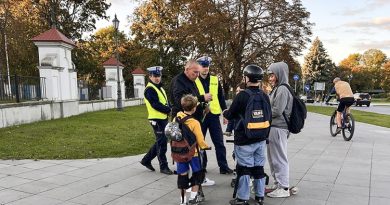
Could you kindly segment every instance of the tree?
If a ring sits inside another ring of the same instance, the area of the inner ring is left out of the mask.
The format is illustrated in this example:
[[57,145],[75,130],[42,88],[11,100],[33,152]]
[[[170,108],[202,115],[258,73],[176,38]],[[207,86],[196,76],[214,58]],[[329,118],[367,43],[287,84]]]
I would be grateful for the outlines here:
[[351,86],[354,91],[358,91],[375,89],[379,89],[384,87],[383,81],[384,75],[384,64],[386,61],[386,56],[381,50],[375,49],[370,49],[361,54],[357,53],[351,54],[345,59],[341,61],[339,65],[342,68],[343,72],[339,77],[345,77],[347,80],[348,75],[352,74],[353,76],[351,83]]
[[112,5],[103,0],[90,0],[86,1],[74,0],[33,0],[33,6],[38,9],[38,13],[40,18],[41,23],[49,28],[50,26],[54,25],[62,31],[63,31],[64,35],[70,38],[75,39],[81,39],[83,32],[90,31],[94,30],[96,21],[100,19],[107,19],[106,10]]
[[[55,24],[60,31],[70,38],[75,39],[80,39],[83,32],[95,29],[95,22],[100,18],[106,18],[105,13],[109,6],[104,0],[91,0],[87,1],[71,0],[20,0],[16,1],[6,0],[0,0],[0,19],[7,14],[7,21],[0,20],[0,41],[2,46],[0,46],[0,61],[1,67],[5,68],[4,49],[4,37],[7,33],[8,41],[9,62],[11,70],[11,73],[15,73],[19,75],[38,75],[37,62],[38,64],[38,53],[36,47],[29,39],[49,29],[51,24]],[[80,65],[81,63],[74,62]]]
[[1,25],[0,34],[1,44],[0,49],[1,59],[0,63],[4,63],[3,66],[5,69],[5,58],[4,37],[7,36],[7,48],[9,56],[10,74],[27,75],[37,75],[38,71],[36,67],[38,60],[38,54],[35,45],[29,40],[37,34],[44,28],[42,26],[36,17],[37,10],[32,5],[31,1],[11,1],[5,0],[0,2],[0,18],[4,17]]
[[348,77],[352,74],[350,84],[353,91],[358,91],[365,90],[369,89],[369,85],[367,82],[367,76],[368,74],[366,70],[365,72],[364,66],[362,60],[362,55],[358,53],[353,53],[355,54],[350,54],[347,58],[343,59],[339,64],[339,65],[341,72],[338,76],[344,80],[349,79]]
[[305,56],[303,65],[302,70],[303,79],[307,82],[326,82],[329,86],[334,76],[334,73],[338,73],[337,67],[335,65],[330,59],[321,41],[317,36],[313,42],[308,54]]
[[[84,41],[79,41],[76,48],[73,53],[73,57],[76,67],[79,70],[78,75],[85,80],[90,84],[97,85],[102,85],[105,79],[104,76],[103,62],[107,60],[115,54],[115,28],[112,26],[100,29],[93,34],[88,40]],[[126,35],[122,32],[118,32],[118,50],[120,59],[118,60],[122,61],[121,58],[126,51],[125,46],[127,43]]]
[[143,42],[147,42],[152,47],[156,47],[165,53],[169,53],[181,64],[186,57],[195,57],[206,54],[213,58],[212,71],[220,75],[226,93],[230,86],[235,87],[237,83],[241,81],[241,73],[244,66],[251,63],[256,63],[265,67],[269,64],[282,46],[288,44],[293,55],[299,54],[304,47],[305,43],[310,40],[306,37],[311,34],[311,24],[308,20],[310,14],[303,7],[300,0],[295,0],[290,3],[284,0],[270,0],[260,1],[256,0],[238,1],[222,0],[218,1],[200,0],[180,0],[176,1],[158,0],[146,2],[137,9],[133,21],[132,30],[135,36]]
[[188,21],[185,12],[187,4],[186,0],[171,1],[159,0],[154,0],[150,1],[146,1],[136,9],[133,16],[131,29],[134,36],[134,43],[145,46],[149,51],[153,50],[157,51],[157,55],[152,55],[154,63],[164,67],[164,81],[168,82],[183,69],[186,58],[185,56],[189,56],[188,49],[190,47],[190,43],[186,39],[186,27],[184,22]]
[[[225,89],[230,85],[234,86],[241,81],[242,68],[249,64],[255,63],[265,67],[269,65],[283,46],[288,45],[291,53],[294,56],[300,53],[311,34],[311,24],[308,20],[310,13],[306,11],[299,0],[290,3],[284,0],[250,1],[236,1],[223,0],[209,6],[205,3],[196,5],[203,5],[200,9],[196,10],[199,17],[192,20],[193,28],[199,30],[191,32],[199,35],[194,35],[194,40],[201,53],[209,53],[216,58],[216,62],[217,72],[221,74]],[[223,57],[218,57],[222,54]]]
[[388,60],[383,66],[381,81],[381,85],[384,90],[388,93],[390,93],[390,60]]
[[370,49],[366,51],[365,51],[362,56],[362,61],[364,65],[363,69],[370,75],[365,76],[368,77],[370,85],[369,87],[372,89],[377,89],[381,87],[381,69],[386,60],[386,56],[381,50],[375,49]]
[[279,62],[281,61],[285,62],[288,66],[289,70],[289,79],[290,83],[293,82],[293,76],[296,74],[302,77],[302,74],[301,67],[298,61],[294,59],[293,55],[291,54],[291,50],[289,44],[288,46],[287,44],[280,48],[280,49],[276,56],[275,56],[273,61],[275,62]]

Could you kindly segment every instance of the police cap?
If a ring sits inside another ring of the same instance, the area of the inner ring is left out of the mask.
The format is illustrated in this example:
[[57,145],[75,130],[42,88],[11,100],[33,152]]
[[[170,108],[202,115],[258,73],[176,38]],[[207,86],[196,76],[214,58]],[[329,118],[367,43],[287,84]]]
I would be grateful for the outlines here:
[[161,76],[162,74],[163,67],[161,66],[155,66],[147,68],[147,70],[149,73],[149,75],[157,76]]
[[197,62],[203,67],[209,67],[211,63],[212,59],[212,58],[207,56],[203,56],[199,58],[198,57]]

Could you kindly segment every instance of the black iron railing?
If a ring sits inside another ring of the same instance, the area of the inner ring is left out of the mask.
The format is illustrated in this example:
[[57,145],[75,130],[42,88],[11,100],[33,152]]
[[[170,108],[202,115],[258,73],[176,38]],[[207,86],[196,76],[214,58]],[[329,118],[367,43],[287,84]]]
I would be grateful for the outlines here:
[[10,76],[6,75],[0,75],[0,103],[10,103],[37,100],[41,100],[46,98],[46,87],[45,82],[46,84],[45,78],[41,77],[23,76],[14,75]]

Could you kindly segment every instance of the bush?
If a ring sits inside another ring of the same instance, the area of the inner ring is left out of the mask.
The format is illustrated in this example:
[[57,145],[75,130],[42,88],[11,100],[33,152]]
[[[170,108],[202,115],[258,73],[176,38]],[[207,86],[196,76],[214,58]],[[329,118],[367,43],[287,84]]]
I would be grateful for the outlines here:
[[379,94],[372,94],[372,98],[390,98],[390,93],[381,93]]

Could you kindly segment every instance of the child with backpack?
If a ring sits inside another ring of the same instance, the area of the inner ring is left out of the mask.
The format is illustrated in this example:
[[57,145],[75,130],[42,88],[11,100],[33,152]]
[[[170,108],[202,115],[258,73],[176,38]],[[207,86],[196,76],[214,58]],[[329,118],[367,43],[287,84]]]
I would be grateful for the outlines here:
[[240,92],[233,101],[229,109],[224,111],[223,116],[228,120],[236,120],[236,126],[234,136],[234,151],[237,162],[236,168],[237,174],[237,178],[233,195],[234,199],[230,201],[230,205],[249,205],[250,195],[250,177],[253,177],[253,184],[255,192],[255,200],[259,205],[263,205],[264,201],[265,178],[264,167],[266,159],[265,148],[266,150],[266,141],[270,129],[271,117],[272,117],[270,103],[268,95],[258,88],[263,77],[263,69],[256,65],[249,65],[244,68],[243,72],[246,85],[246,89]]
[[[205,149],[209,148],[204,139],[199,121],[192,117],[192,114],[195,113],[198,102],[197,98],[191,95],[186,95],[181,98],[181,105],[184,111],[182,112],[178,112],[175,120],[179,122],[181,129],[183,139],[179,142],[172,141],[172,156],[175,163],[176,161],[178,178],[177,182],[181,195],[181,200],[180,205],[186,205],[186,189],[190,187],[191,183],[191,190],[190,197],[187,204],[194,205],[198,204],[205,199],[202,192],[199,188],[205,178],[205,174],[201,166],[201,160],[198,153],[200,149]],[[184,143],[188,144],[186,148],[183,149],[177,148],[176,143]],[[191,166],[192,175],[190,179],[188,173]]]

